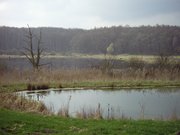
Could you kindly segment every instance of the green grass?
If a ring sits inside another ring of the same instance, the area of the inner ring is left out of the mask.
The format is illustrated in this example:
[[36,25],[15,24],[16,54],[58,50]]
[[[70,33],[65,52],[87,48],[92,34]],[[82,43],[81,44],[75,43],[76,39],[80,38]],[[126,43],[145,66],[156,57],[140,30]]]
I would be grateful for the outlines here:
[[0,84],[0,92],[13,92],[27,89],[27,84],[23,83],[13,83],[11,84]]
[[48,134],[71,135],[77,135],[75,134],[82,135],[176,135],[179,130],[180,132],[180,121],[162,121],[142,120],[137,120],[139,121],[133,120],[90,120],[92,119],[87,120],[68,118],[63,118],[55,116],[46,116],[34,114],[26,113],[11,111],[3,109],[0,109],[0,133],[1,135],[14,134],[36,134],[41,135]]
[[153,88],[170,87],[180,87],[180,82],[178,81],[162,81],[154,80],[156,81],[148,80],[137,80],[131,81],[133,80],[125,81],[118,80],[116,81],[92,81],[86,82],[82,82],[66,83],[61,85],[64,87],[75,87],[92,88],[98,88],[96,89],[101,88],[99,89],[104,88],[108,88],[112,89],[113,88],[118,88],[116,89],[121,88],[119,89],[124,88]]

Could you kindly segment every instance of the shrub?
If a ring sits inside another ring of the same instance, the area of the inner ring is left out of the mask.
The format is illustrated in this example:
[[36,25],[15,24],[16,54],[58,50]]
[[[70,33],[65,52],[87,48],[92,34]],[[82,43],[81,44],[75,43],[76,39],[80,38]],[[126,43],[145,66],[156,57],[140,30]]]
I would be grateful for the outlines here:
[[136,70],[139,69],[143,70],[142,69],[144,68],[145,64],[145,63],[142,59],[135,57],[133,57],[129,59],[129,67]]
[[49,85],[45,84],[38,85],[28,84],[27,85],[27,90],[38,90],[45,89],[49,89]]

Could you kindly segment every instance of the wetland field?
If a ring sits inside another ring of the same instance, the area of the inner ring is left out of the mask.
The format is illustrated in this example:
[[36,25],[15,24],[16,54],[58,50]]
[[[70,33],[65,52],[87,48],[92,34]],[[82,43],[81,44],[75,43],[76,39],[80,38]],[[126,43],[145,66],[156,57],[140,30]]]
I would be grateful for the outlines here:
[[180,126],[180,105],[180,89],[180,80],[179,57],[177,56],[165,63],[161,63],[157,60],[158,56],[130,56],[126,55],[113,57],[109,57],[102,55],[76,55],[70,56],[49,56],[42,59],[42,63],[49,63],[37,71],[33,70],[30,63],[23,56],[1,56],[0,97],[1,95],[0,114],[0,133],[3,134],[87,134],[162,134],[170,134],[175,135],[179,132]]

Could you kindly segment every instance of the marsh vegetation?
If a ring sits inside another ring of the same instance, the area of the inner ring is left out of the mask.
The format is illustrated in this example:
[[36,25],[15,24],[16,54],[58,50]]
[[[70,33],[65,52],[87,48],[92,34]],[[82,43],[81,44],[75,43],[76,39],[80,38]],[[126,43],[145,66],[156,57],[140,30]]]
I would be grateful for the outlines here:
[[[45,67],[38,71],[34,71],[28,68],[16,68],[11,62],[15,62],[16,64],[22,60],[20,59],[11,59],[9,64],[7,59],[2,59],[7,61],[7,64],[1,66],[2,70],[0,71],[1,73],[0,79],[1,87],[11,84],[12,85],[24,86],[16,89],[36,89],[54,87],[60,87],[58,88],[67,87],[112,87],[110,88],[117,87],[145,87],[172,86],[179,86],[180,74],[180,66],[178,57],[155,57],[154,60],[151,56],[150,58],[145,57],[145,61],[143,58],[126,56],[123,61],[114,58],[115,56],[112,57],[110,59],[107,57],[103,59],[91,59],[92,63],[88,65],[89,61],[85,58],[80,58],[69,61],[70,64],[73,60],[75,63],[82,63],[77,66],[83,65],[88,67],[76,67],[68,68],[64,67],[58,68],[56,67],[52,69],[52,68]],[[63,60],[64,62],[60,64],[66,63],[69,66],[68,62],[69,58]],[[62,62],[61,59],[57,59],[53,62],[57,63]],[[8,66],[15,67],[9,69]],[[22,62],[18,65],[24,65]]]

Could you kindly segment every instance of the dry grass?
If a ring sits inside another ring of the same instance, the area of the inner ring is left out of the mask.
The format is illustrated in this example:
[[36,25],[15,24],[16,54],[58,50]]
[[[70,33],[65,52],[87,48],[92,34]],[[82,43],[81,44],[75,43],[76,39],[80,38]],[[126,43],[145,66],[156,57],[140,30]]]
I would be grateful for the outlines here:
[[60,69],[51,71],[46,69],[43,69],[38,72],[35,72],[30,70],[26,70],[22,71],[18,70],[5,71],[1,73],[0,79],[0,83],[5,84],[17,83],[42,84],[57,83],[66,82],[73,82],[91,80],[103,79],[107,78],[107,76],[102,74],[99,70],[95,70],[81,69],[70,70]]
[[13,93],[0,93],[0,107],[3,108],[14,110],[22,111],[26,112],[30,112],[44,114],[51,114],[51,113],[43,103],[35,101],[25,99],[24,97],[16,95]]
[[63,117],[69,117],[69,106],[71,99],[71,95],[69,98],[66,106],[62,106],[58,112],[57,115]]
[[[127,81],[131,82],[132,81],[140,81],[145,80],[152,81],[159,81],[166,82],[164,81],[179,82],[180,80],[180,62],[171,58],[158,57],[154,63],[148,64],[142,59],[140,58],[134,57],[129,60],[129,66],[126,66],[128,67],[124,69],[118,68],[119,69],[114,69],[114,64],[110,64],[110,68],[107,64],[101,64],[98,66],[93,68],[79,69],[56,69],[52,70],[46,69],[45,68],[40,70],[41,71],[23,70],[14,69],[12,70],[0,70],[0,85],[19,84],[27,84],[27,89],[31,90],[36,89],[44,89],[48,88],[54,84],[57,85],[54,87],[58,87],[60,88],[64,87],[64,84],[75,84],[84,82],[88,82],[82,86],[88,86],[89,82],[111,82],[119,81],[123,82]],[[106,63],[113,63],[113,61],[107,59]],[[104,72],[104,69],[108,69],[108,72]],[[112,86],[113,88],[113,83]]]
[[81,109],[81,111],[76,112],[76,116],[77,118],[86,119],[103,119],[103,111],[100,105],[100,104],[97,105],[99,106],[95,109],[90,108],[88,109],[84,107]]
[[72,70],[60,69],[51,71],[46,69],[44,69],[38,72],[36,72],[28,70],[22,70],[24,71],[17,70],[5,71],[1,72],[0,80],[0,84],[16,84],[18,83],[42,85],[45,84],[48,86],[48,84],[59,84],[61,88],[61,83],[74,83],[78,82],[99,81],[103,81],[124,80],[152,80],[173,81],[179,81],[180,79],[180,71],[177,69],[165,69],[153,68],[149,68],[137,69],[129,68],[127,69],[123,69],[113,70],[113,74],[111,76],[107,74],[103,74],[101,70],[97,69],[78,69]]

